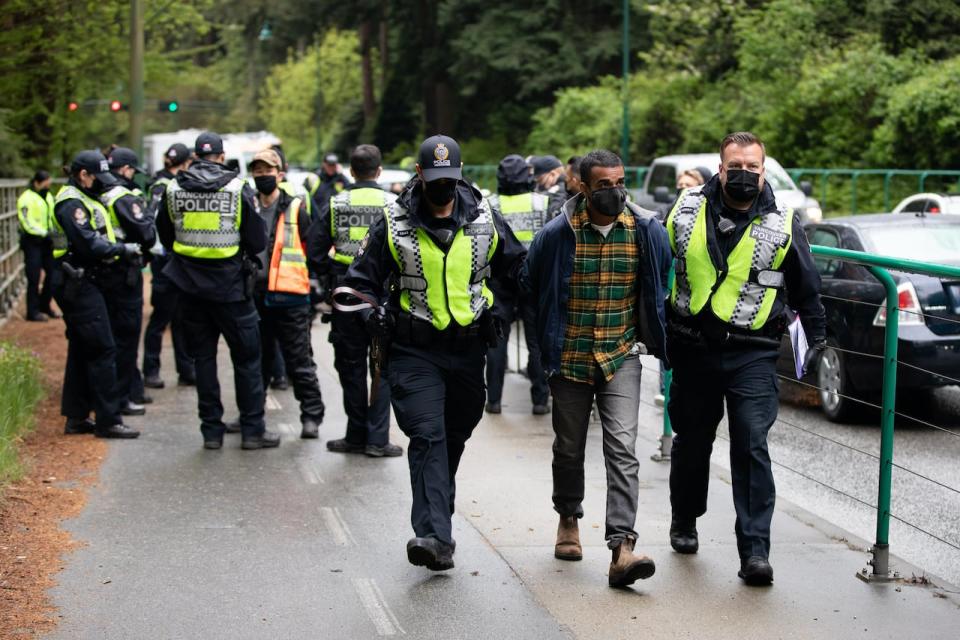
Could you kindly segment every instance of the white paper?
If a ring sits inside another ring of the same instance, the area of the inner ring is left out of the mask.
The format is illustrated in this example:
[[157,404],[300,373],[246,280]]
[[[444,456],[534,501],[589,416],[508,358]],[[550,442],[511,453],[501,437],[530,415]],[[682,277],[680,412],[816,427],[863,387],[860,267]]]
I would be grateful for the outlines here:
[[805,332],[800,322],[799,314],[794,321],[788,326],[791,344],[793,349],[796,378],[800,380],[803,376],[803,366],[808,349],[808,344]]

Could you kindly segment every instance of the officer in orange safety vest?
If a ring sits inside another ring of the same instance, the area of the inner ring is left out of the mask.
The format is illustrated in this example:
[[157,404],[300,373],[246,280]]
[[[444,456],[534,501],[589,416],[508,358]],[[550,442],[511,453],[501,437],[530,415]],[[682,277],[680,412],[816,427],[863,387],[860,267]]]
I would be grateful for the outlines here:
[[288,195],[278,185],[283,179],[282,162],[275,150],[266,149],[256,154],[249,166],[258,194],[261,215],[265,220],[268,237],[260,262],[263,268],[259,271],[254,289],[254,298],[260,318],[263,382],[268,383],[277,343],[286,365],[286,371],[301,409],[302,438],[318,439],[318,427],[324,417],[324,407],[311,345],[310,288],[306,257],[306,241],[310,218],[302,199]]

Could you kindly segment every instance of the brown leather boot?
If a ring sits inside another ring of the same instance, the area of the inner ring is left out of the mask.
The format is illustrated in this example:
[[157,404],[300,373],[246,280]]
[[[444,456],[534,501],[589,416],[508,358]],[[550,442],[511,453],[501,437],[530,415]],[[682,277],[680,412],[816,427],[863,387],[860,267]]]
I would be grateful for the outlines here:
[[573,561],[578,561],[582,559],[582,548],[580,543],[578,525],[578,518],[575,516],[560,516],[557,535],[557,539],[555,547],[555,557],[559,559]]
[[634,555],[633,550],[635,542],[627,537],[612,553],[612,559],[609,570],[609,587],[624,587],[632,584],[639,579],[647,579],[655,573],[655,565],[652,559],[643,555]]

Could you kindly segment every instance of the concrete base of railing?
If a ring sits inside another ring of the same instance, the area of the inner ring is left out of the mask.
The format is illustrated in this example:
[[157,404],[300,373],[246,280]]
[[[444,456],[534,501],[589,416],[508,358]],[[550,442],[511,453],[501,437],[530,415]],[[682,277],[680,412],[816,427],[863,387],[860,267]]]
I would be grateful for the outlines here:
[[871,548],[872,559],[867,562],[872,567],[872,571],[866,568],[861,569],[861,571],[856,574],[857,578],[869,583],[880,583],[897,582],[902,580],[900,573],[895,571],[891,574],[889,567],[889,545],[885,544],[876,544]]

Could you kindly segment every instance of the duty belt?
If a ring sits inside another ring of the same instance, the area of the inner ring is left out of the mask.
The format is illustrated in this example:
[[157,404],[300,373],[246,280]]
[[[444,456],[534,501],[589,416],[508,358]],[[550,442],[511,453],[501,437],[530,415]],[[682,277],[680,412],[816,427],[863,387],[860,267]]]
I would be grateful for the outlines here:
[[451,346],[455,348],[462,348],[479,341],[481,337],[481,330],[480,323],[476,322],[466,327],[459,326],[453,323],[444,330],[438,330],[432,324],[414,317],[410,314],[401,312],[396,317],[396,342],[409,345],[425,347],[435,345]]

